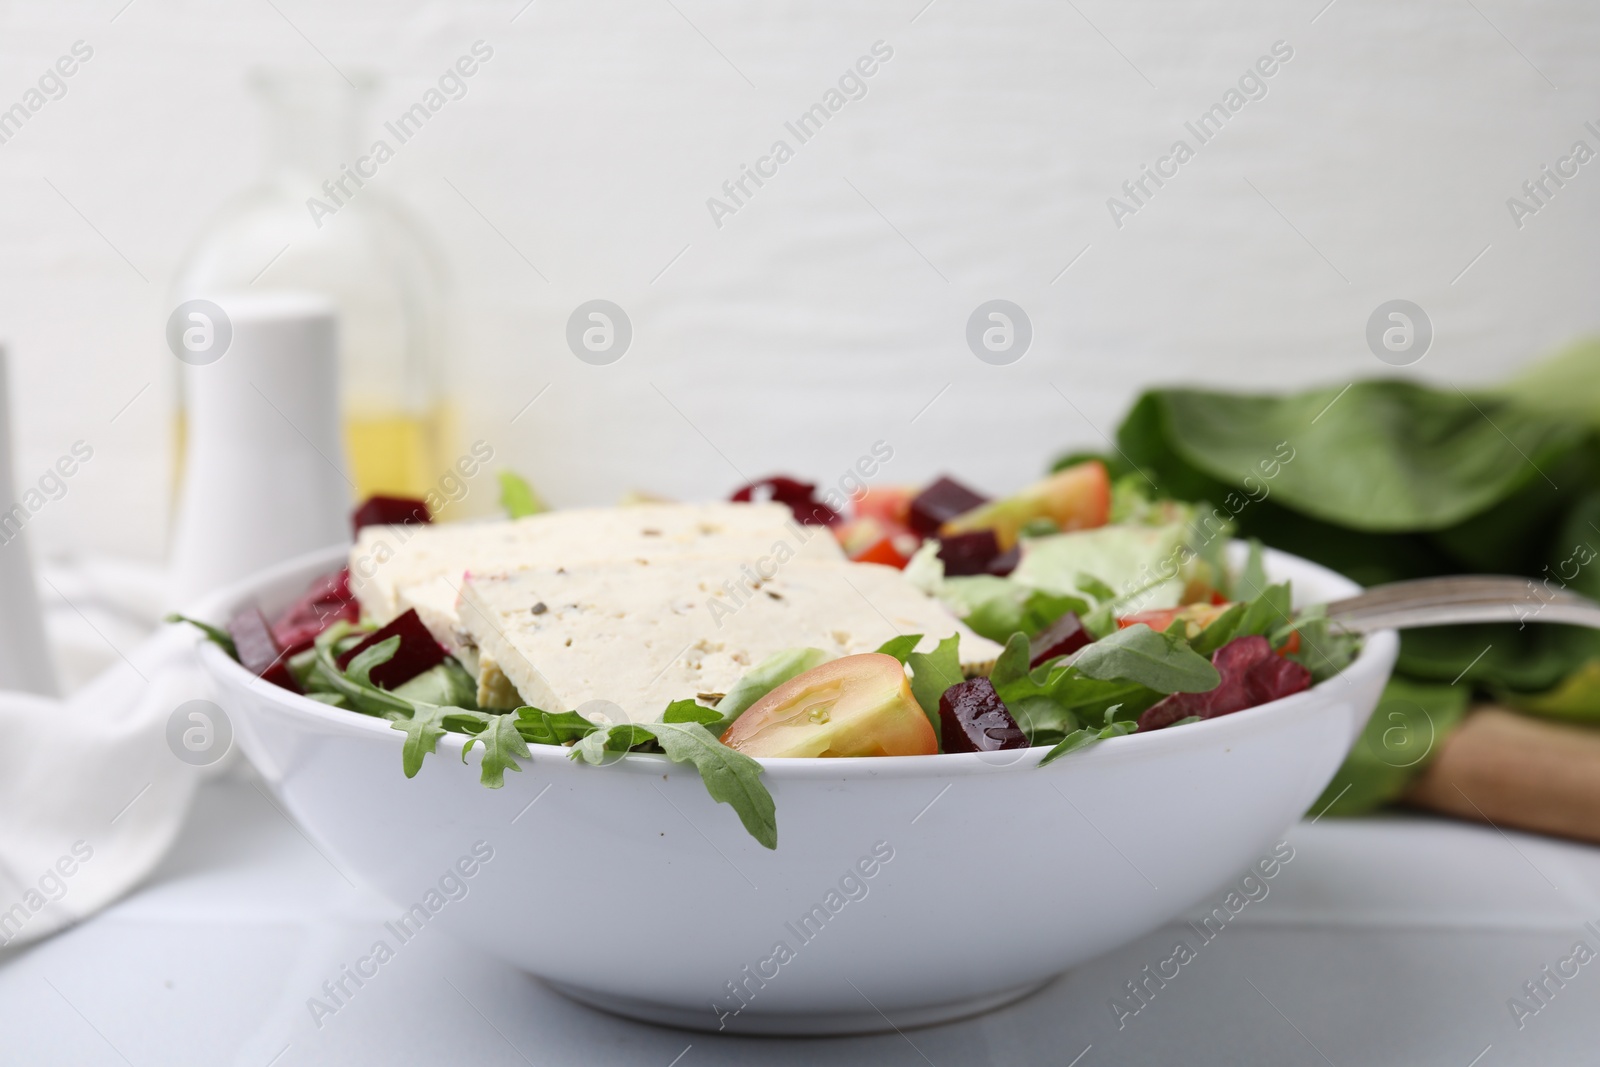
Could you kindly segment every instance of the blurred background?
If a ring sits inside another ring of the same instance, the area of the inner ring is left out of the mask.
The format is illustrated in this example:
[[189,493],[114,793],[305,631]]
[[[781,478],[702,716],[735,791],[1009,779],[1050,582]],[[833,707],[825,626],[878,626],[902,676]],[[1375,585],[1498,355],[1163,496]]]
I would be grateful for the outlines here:
[[[373,357],[346,386],[347,438],[360,489],[424,490],[478,439],[557,506],[611,502],[628,490],[707,498],[779,469],[829,483],[880,439],[894,448],[883,479],[916,484],[943,470],[997,494],[1027,483],[1067,447],[1101,448],[1142,385],[1180,381],[1271,391],[1385,373],[1464,386],[1489,381],[1595,327],[1600,178],[1588,164],[1520,219],[1507,204],[1600,123],[1600,8],[1572,0],[1397,5],[1361,0],[1260,3],[829,2],[741,5],[719,0],[640,0],[615,4],[106,0],[0,4],[0,110],[0,185],[0,335],[10,347],[18,486],[85,441],[94,455],[28,526],[34,554],[51,567],[160,565],[170,547],[182,433],[180,366],[165,342],[166,319],[198,277],[265,289],[323,274],[378,321],[404,307],[408,339],[367,338]],[[1425,359],[1397,369],[1379,364],[1365,339],[1368,316],[1393,298],[1419,304],[1435,332]],[[991,298],[1015,302],[1033,326],[1027,354],[1004,367],[977,360],[965,339],[968,316]],[[568,349],[568,317],[595,298],[622,308],[633,336],[621,360],[592,366]],[[394,151],[346,204],[319,217],[301,202],[383,139]],[[1124,192],[1180,138],[1200,146],[1163,185]],[[1187,128],[1233,90],[1242,105],[1204,145]],[[841,105],[802,142],[787,127],[833,92]],[[456,505],[460,515],[494,510],[489,477]],[[429,113],[402,141],[388,126],[421,101]],[[758,165],[777,172],[735,196],[723,190]],[[50,625],[67,644],[82,613],[55,611]],[[63,56],[77,59],[72,76],[41,82]],[[758,163],[781,139],[794,150],[780,165]],[[278,180],[295,166],[317,180],[304,189]],[[1241,82],[1263,57],[1278,57],[1272,75]],[[371,466],[398,441],[401,467]],[[873,74],[841,83],[868,56]]]

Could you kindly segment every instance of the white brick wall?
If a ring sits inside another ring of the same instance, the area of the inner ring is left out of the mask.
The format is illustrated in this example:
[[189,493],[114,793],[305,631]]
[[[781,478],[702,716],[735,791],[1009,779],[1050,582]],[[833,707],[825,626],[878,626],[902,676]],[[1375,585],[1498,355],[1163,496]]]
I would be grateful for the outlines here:
[[[495,61],[379,178],[431,225],[448,255],[458,297],[453,369],[475,436],[486,436],[559,503],[608,500],[627,487],[708,496],[775,468],[831,478],[880,437],[897,449],[882,477],[911,481],[945,468],[999,490],[1028,479],[1056,449],[1099,439],[1052,383],[1097,427],[1108,430],[1141,384],[1178,379],[1266,389],[1382,371],[1362,341],[1367,313],[1392,296],[1422,303],[1439,331],[1431,354],[1404,374],[1465,384],[1487,380],[1597,323],[1600,164],[1592,164],[1519,232],[1504,206],[1517,187],[1600,122],[1600,6],[1575,0],[1408,3],[1350,0],[1280,3],[963,2],[924,1],[737,4],[726,0],[565,3],[481,3],[135,0],[0,5],[0,106],[8,106],[77,39],[95,56],[0,152],[0,332],[14,349],[22,481],[82,438],[97,451],[66,497],[37,518],[34,544],[47,553],[108,546],[156,557],[166,542],[172,361],[161,340],[169,280],[202,222],[255,174],[259,129],[242,73],[252,63],[320,63],[307,38],[335,63],[385,74],[380,116],[411,99],[476,38],[494,45]],[[1113,228],[1104,203],[1279,38],[1294,46],[1294,60],[1122,230]],[[853,101],[720,231],[703,203],[879,38],[896,54]],[[621,303],[635,323],[633,350],[612,368],[582,366],[561,341],[567,313],[593,296]],[[1011,368],[980,365],[962,341],[967,314],[992,296],[1022,304],[1036,327],[1032,352]],[[546,276],[544,283],[441,179],[453,181]],[[513,428],[507,419],[547,382],[552,390]]]

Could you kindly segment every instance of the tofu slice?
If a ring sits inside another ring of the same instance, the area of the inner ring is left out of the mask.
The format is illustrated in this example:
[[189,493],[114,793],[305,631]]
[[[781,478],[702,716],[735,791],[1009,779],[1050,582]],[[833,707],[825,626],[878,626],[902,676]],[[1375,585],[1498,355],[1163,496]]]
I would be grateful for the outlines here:
[[[465,572],[510,572],[524,567],[553,566],[611,559],[663,559],[678,556],[714,556],[758,566],[764,559],[838,561],[845,559],[835,539],[825,529],[795,524],[788,508],[780,504],[645,504],[623,508],[571,509],[504,522],[403,526],[364,527],[350,553],[351,586],[365,615],[381,625],[413,607],[433,635],[477,676],[477,651],[457,615],[456,601]],[[737,562],[726,569],[730,578],[738,577]]]
[[531,567],[505,574],[471,574],[462,585],[460,622],[486,658],[491,657],[527,704],[551,711],[573,710],[593,699],[617,703],[635,721],[654,721],[674,699],[719,698],[752,666],[783,648],[816,647],[836,656],[872,651],[900,633],[924,633],[924,651],[951,634],[960,634],[962,664],[992,663],[1001,647],[971,632],[941,605],[905,581],[899,570],[879,565],[795,560],[775,568],[772,578],[742,577],[738,561],[682,557]]

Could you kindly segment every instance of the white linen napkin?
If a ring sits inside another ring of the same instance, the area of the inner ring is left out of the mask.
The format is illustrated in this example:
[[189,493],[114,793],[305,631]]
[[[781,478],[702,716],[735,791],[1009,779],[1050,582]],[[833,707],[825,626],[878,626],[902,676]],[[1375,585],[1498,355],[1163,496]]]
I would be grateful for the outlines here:
[[193,659],[193,635],[177,627],[165,627],[69,699],[57,700],[19,692],[0,692],[0,946],[12,947],[42,937],[97,911],[136,885],[162,859],[182,826],[196,785],[207,770],[180,760],[169,743],[169,721],[186,700],[208,697],[210,689]]

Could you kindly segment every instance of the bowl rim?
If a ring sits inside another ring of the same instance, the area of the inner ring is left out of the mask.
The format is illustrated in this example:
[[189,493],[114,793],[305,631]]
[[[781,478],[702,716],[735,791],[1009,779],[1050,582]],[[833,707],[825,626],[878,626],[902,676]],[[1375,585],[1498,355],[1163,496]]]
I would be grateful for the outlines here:
[[[1099,742],[1081,755],[1100,760],[1130,758],[1211,746],[1237,736],[1292,726],[1294,713],[1339,701],[1333,686],[1351,687],[1375,674],[1389,675],[1400,645],[1396,630],[1381,630],[1364,635],[1362,650],[1345,670],[1301,692],[1237,712],[1189,724],[1183,729],[1127,734]],[[946,753],[888,758],[824,759],[801,757],[752,757],[775,779],[935,778],[1009,772],[1016,768],[1035,768],[1050,746],[1034,746],[1002,753]],[[250,689],[304,725],[342,733],[366,734],[375,742],[392,744],[398,752],[406,738],[387,720],[334,707],[279,687],[251,673],[198,632],[192,637],[201,663],[216,683]],[[258,572],[198,601],[185,615],[214,623],[232,608],[313,567],[335,565],[348,557],[348,544],[311,551]],[[1269,575],[1287,567],[1308,569],[1334,588],[1333,596],[1357,593],[1361,586],[1328,568],[1289,553],[1267,548],[1264,557]],[[678,765],[658,753],[628,753],[606,766],[653,774]],[[527,745],[534,766],[572,765],[570,746]],[[439,752],[460,755],[469,736],[447,732],[439,741]]]

